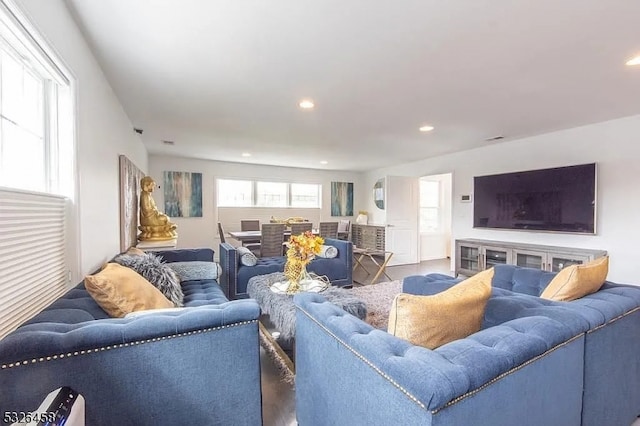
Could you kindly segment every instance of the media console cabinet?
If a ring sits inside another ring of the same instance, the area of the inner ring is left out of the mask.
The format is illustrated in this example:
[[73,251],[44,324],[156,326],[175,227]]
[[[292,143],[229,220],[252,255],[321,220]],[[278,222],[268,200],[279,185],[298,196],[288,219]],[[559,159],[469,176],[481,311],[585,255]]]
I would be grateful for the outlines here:
[[455,241],[456,264],[455,275],[470,276],[498,264],[509,264],[540,269],[551,272],[557,272],[567,266],[574,264],[581,264],[606,255],[607,251],[603,250],[585,249],[529,244],[477,239],[459,239]]

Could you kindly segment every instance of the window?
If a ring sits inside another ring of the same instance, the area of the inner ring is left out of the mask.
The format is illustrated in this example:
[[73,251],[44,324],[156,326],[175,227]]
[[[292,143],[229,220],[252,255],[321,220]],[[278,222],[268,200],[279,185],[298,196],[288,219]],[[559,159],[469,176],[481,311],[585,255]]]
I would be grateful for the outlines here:
[[57,64],[61,62],[49,54],[50,50],[12,0],[1,0],[0,5],[0,188],[0,205],[5,208],[0,217],[0,255],[3,278],[0,282],[0,339],[63,294],[69,289],[71,271],[68,266],[71,256],[74,229],[70,229],[74,210],[71,200],[74,192],[74,152],[73,133],[74,123],[72,87],[66,72]]
[[225,207],[239,207],[252,206],[252,194],[253,192],[252,181],[218,179],[218,206]]
[[287,183],[265,182],[256,182],[256,205],[263,207],[287,207]]
[[320,206],[320,192],[321,186],[314,184],[291,184],[291,201],[290,203],[291,207],[315,208]]
[[15,14],[4,5],[0,4],[0,78],[0,186],[69,196],[73,196],[73,149],[71,91],[69,80],[43,48],[18,20]]
[[276,182],[241,180],[218,179],[218,188],[217,203],[219,207],[249,207],[253,206],[264,207],[274,207],[321,208],[321,184],[307,184]]
[[440,181],[434,181],[420,180],[420,232],[432,232],[440,229]]

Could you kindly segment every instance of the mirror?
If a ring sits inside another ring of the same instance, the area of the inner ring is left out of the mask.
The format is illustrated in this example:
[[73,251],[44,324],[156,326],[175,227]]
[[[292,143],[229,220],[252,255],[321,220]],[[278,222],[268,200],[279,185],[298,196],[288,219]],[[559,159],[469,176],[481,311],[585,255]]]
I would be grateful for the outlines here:
[[385,181],[384,178],[380,178],[375,184],[373,188],[373,197],[375,205],[380,209],[384,210],[384,185]]

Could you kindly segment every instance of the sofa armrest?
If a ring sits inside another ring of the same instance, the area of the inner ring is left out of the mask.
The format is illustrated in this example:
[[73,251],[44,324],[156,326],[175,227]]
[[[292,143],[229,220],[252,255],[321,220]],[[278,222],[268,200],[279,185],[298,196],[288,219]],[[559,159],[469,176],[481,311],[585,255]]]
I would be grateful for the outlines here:
[[190,261],[214,261],[214,251],[210,248],[196,248],[192,249],[182,249],[158,251],[152,252],[163,259],[166,263]]
[[[130,318],[97,320],[76,324],[41,323],[25,326],[0,341],[0,400],[4,410],[33,411],[50,391],[62,386],[70,386],[84,396],[88,408],[86,422],[92,425],[123,424],[151,425],[156,424],[182,424],[188,419],[195,424],[261,424],[258,322],[259,308],[255,301],[244,300],[185,309],[181,312],[169,312]],[[237,407],[238,401],[243,401],[241,411]]]
[[234,300],[237,298],[236,291],[237,287],[238,261],[237,252],[235,247],[228,243],[221,243],[219,247],[220,265],[221,265],[222,273],[219,278],[219,282],[222,288],[227,290],[226,294],[230,300]]
[[325,245],[333,246],[337,248],[338,254],[337,258],[343,261],[346,266],[346,274],[345,278],[332,281],[332,285],[343,286],[351,285],[353,282],[352,276],[353,268],[353,245],[351,241],[327,238],[325,241]]

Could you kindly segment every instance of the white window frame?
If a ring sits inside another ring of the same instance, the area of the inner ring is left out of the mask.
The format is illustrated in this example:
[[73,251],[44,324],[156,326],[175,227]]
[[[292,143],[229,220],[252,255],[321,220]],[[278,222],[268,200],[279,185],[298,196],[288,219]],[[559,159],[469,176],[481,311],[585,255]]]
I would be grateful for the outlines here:
[[[303,182],[286,182],[271,180],[254,179],[232,178],[217,178],[217,190],[216,203],[217,207],[236,208],[248,208],[252,207],[265,208],[297,208],[322,209],[322,184]],[[220,192],[219,181],[238,181],[251,182],[252,186],[252,199],[250,205],[230,205],[226,203],[220,204]],[[258,203],[258,192],[257,187],[260,182],[265,183],[277,183],[286,184],[286,193],[285,197],[286,205],[280,206],[271,206]],[[315,185],[318,189],[318,201],[317,206],[311,207],[292,206],[292,193],[291,188],[293,184]]]
[[[44,144],[44,183],[35,191],[66,196],[71,199],[76,199],[76,169],[75,160],[76,156],[75,137],[76,132],[75,89],[75,80],[72,75],[23,13],[13,0],[0,0],[0,35],[0,42],[7,51],[32,72],[44,79],[43,98]],[[69,119],[66,123],[60,122],[59,110],[64,110],[70,114]],[[29,191],[34,189],[16,186],[0,181],[0,186]],[[65,132],[62,136],[58,132]]]
[[[77,124],[76,79],[31,23],[14,0],[0,0],[0,16],[2,40],[5,50],[17,52],[19,62],[47,78],[43,90],[43,105],[55,101],[55,113],[44,112],[42,118],[46,129],[45,158],[43,166],[45,176],[41,191],[25,190],[13,188],[0,188],[1,204],[14,206],[0,214],[0,220],[11,242],[0,244],[0,254],[7,276],[0,284],[0,303],[7,300],[19,309],[2,309],[0,338],[64,293],[80,279],[80,246],[77,195],[77,151],[76,144]],[[23,295],[16,305],[16,295]],[[33,263],[34,252],[37,260]]]

